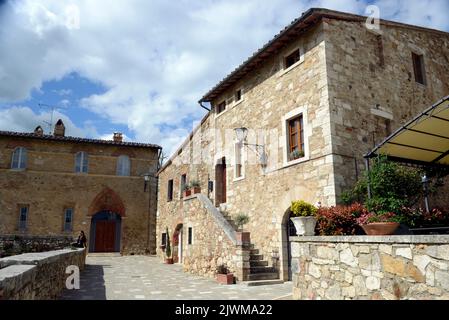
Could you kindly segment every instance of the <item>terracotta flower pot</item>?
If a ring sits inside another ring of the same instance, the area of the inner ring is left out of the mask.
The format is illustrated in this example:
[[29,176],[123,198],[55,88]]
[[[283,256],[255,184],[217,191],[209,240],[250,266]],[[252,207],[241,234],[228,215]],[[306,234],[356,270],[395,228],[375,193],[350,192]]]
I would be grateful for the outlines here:
[[191,190],[189,189],[187,190],[185,190],[184,193],[184,197],[187,197],[191,195]]
[[366,225],[361,226],[367,235],[390,235],[394,234],[394,233],[399,226],[399,223],[393,222],[377,222],[375,223],[370,223]]
[[228,284],[233,284],[234,278],[233,274],[231,273],[227,274],[217,274],[217,282],[221,284],[230,285]]
[[237,231],[236,234],[237,241],[243,244],[250,244],[250,232]]
[[173,264],[174,263],[173,258],[166,258],[165,261],[166,264]]
[[192,194],[196,194],[201,192],[201,188],[199,187],[192,187]]

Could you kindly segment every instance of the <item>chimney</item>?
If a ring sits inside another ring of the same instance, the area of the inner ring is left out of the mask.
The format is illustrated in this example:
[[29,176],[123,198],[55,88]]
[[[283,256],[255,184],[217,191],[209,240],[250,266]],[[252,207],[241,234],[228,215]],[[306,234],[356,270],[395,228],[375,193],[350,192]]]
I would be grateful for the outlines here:
[[34,134],[37,136],[43,136],[44,131],[43,130],[41,126],[37,126],[34,131]]
[[56,124],[54,130],[54,136],[64,137],[65,135],[65,127],[62,120],[60,119],[59,119]]
[[118,132],[114,132],[113,137],[113,141],[119,143],[123,142],[123,137],[122,133]]

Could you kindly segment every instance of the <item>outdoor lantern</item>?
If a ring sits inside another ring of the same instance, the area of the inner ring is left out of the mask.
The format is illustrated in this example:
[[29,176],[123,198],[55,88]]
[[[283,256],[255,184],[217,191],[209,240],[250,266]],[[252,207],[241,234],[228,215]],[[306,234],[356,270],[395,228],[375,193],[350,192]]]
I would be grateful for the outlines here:
[[248,133],[248,129],[244,127],[240,128],[236,128],[234,129],[238,142],[241,143],[245,141]]

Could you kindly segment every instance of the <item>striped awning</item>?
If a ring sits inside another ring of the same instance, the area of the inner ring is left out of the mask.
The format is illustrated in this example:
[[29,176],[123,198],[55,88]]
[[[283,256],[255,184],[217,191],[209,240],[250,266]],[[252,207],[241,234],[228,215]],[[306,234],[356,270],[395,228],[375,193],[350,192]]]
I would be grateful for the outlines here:
[[369,153],[364,157],[371,158],[381,155],[385,155],[391,160],[425,166],[449,166],[449,95],[429,108],[409,122],[394,133],[377,146]]

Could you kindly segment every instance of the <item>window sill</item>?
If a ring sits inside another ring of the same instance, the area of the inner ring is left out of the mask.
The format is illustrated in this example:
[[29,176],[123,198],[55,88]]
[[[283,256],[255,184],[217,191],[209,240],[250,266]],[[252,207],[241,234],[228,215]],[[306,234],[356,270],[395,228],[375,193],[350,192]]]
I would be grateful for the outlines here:
[[236,182],[241,181],[245,179],[245,176],[240,176],[242,177],[235,178],[234,177],[233,182]]
[[15,172],[19,172],[26,171],[26,168],[11,168],[10,170]]
[[306,157],[306,156],[295,160],[284,162],[282,168],[285,168],[293,166],[299,164],[309,161],[309,157],[308,156]]
[[244,100],[245,99],[241,99],[238,101],[234,102],[233,107],[233,108],[241,104]]
[[220,117],[224,114],[227,113],[228,109],[229,110],[228,106],[225,110],[218,114],[215,114],[215,119],[216,119]]
[[281,77],[286,74],[300,65],[305,61],[303,60],[301,60],[297,62],[288,68],[287,69],[283,69],[280,73],[278,77]]

